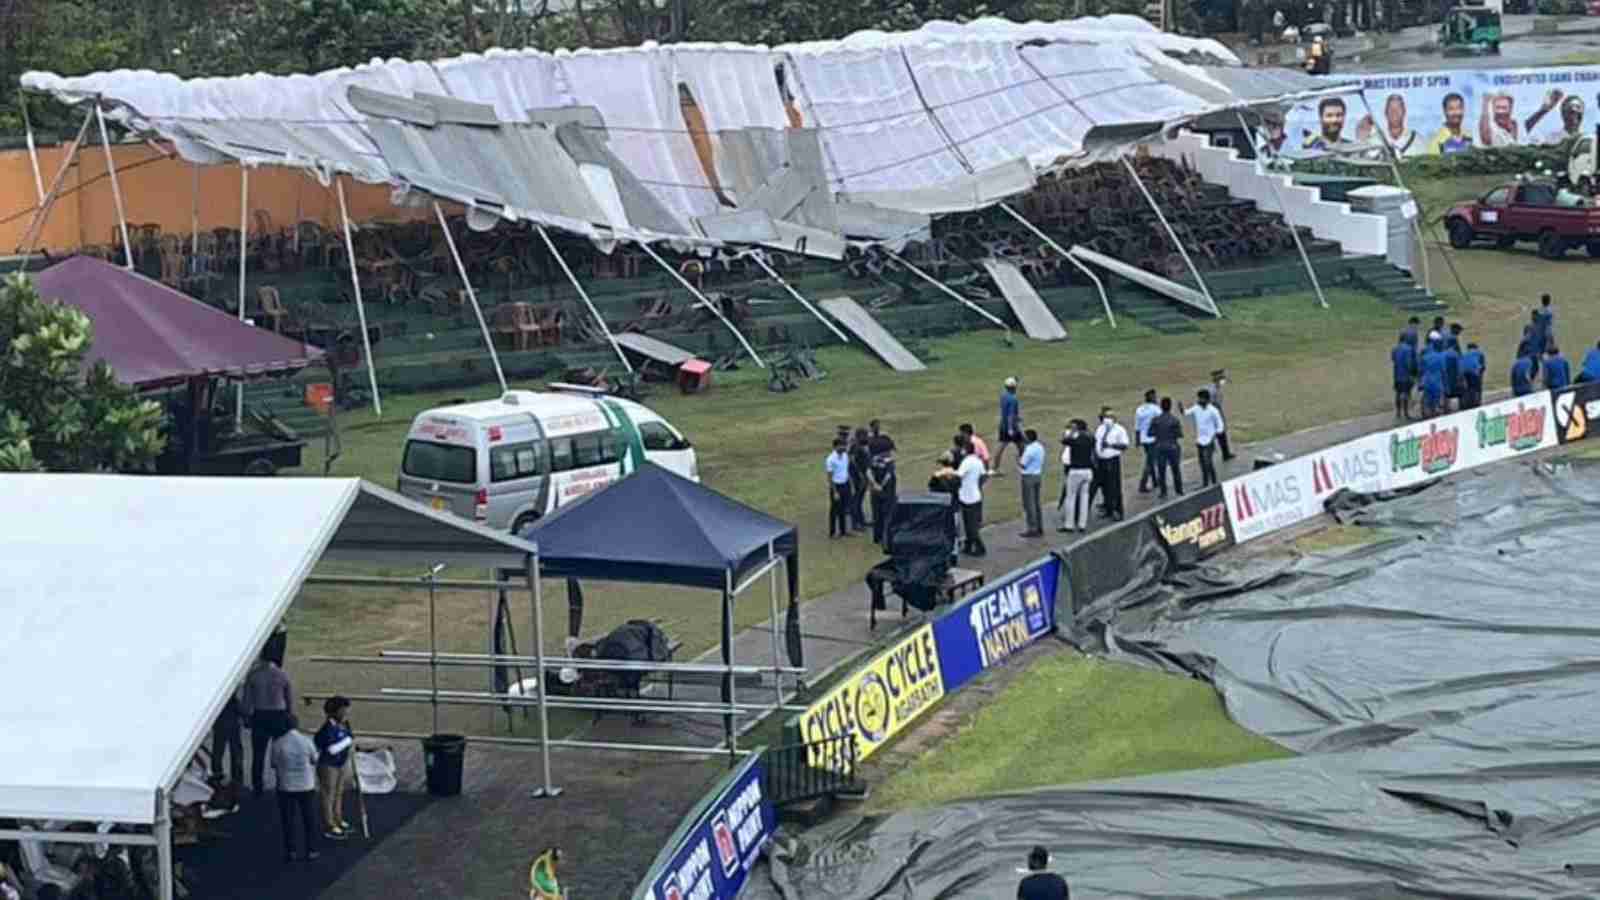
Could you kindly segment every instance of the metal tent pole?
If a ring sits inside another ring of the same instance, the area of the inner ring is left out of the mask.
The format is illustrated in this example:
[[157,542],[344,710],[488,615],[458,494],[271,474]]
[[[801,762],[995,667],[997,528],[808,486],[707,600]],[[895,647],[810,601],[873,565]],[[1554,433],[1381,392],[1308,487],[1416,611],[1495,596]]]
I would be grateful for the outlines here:
[[630,375],[633,371],[633,367],[620,347],[605,321],[548,234],[547,230],[541,225],[535,224],[535,229],[598,324],[610,344]]
[[370,341],[359,282],[356,257],[354,253],[352,231],[341,179],[335,177],[335,183],[343,227],[346,248],[350,266],[350,274],[357,311],[369,380],[376,415],[382,416],[381,401],[376,380]]
[[125,254],[125,268],[131,271],[134,267],[123,201],[102,109],[98,97],[94,103],[94,110],[113,193]]
[[[1398,157],[1389,139],[1382,121],[1374,117],[1364,91],[1357,91],[1367,115],[1373,122],[1383,144],[1396,184],[1402,189],[1409,190],[1405,185],[1397,163]],[[1427,244],[1421,229],[1422,212],[1418,204],[1418,215],[1412,219],[1413,231],[1417,240],[1421,261],[1425,293],[1432,297],[1431,280]],[[1414,194],[1411,201],[1416,205],[1416,199]]]
[[[1254,160],[1255,170],[1258,176],[1265,177],[1283,216],[1310,278],[1320,305],[1325,309],[1329,308],[1325,295],[1299,234],[1290,217],[1289,211],[1279,190],[1275,174],[1263,172],[1258,154]],[[1242,112],[1235,111],[1243,134],[1249,135],[1250,130]]]
[[1090,278],[1096,286],[1102,300],[1103,307],[1112,328],[1117,328],[1115,317],[1102,281],[1091,269],[1074,257],[1064,248],[1006,203],[1000,203],[1000,208],[1044,243]]
[[66,174],[77,155],[94,115],[93,109],[86,112],[78,133],[63,156],[56,175],[48,192],[31,219],[20,247],[20,253],[25,265],[42,235],[43,227],[55,202],[59,198]]
[[18,87],[18,104],[23,116],[25,128],[25,137],[35,184],[37,201],[42,204],[45,197],[45,192],[34,134],[31,124],[25,93]]
[[[246,318],[246,269],[247,261],[249,214],[249,169],[241,161],[241,197],[240,228],[238,248],[239,254],[238,285],[238,319],[242,324]],[[234,430],[237,433],[242,431],[243,396],[243,378],[236,384]]]
[[762,251],[757,250],[748,254],[766,273],[770,277],[781,286],[837,337],[844,343],[849,343],[848,337],[784,279],[777,272],[765,259]]
[[1011,335],[1011,328],[1004,322],[949,287],[908,262],[885,246],[880,245],[879,249],[886,254],[889,258],[915,275],[974,311],[987,320],[1005,330],[1009,339]]
[[525,556],[525,570],[533,601],[533,634],[536,675],[539,721],[539,741],[542,770],[542,785],[531,792],[532,798],[553,798],[562,794],[562,789],[552,785],[550,758],[550,743],[543,643],[542,612],[542,576],[539,570],[538,547],[535,543],[533,553]]
[[423,577],[428,586],[429,640],[430,700],[432,719],[432,735],[439,735],[439,722],[438,661],[436,615],[436,577],[445,567],[444,563],[432,565]]
[[191,266],[198,257],[198,250],[199,212],[198,208],[199,186],[199,165],[191,163]]
[[433,205],[436,216],[442,228],[450,251],[471,303],[492,360],[502,393],[508,389],[496,348],[467,273],[446,219],[439,204],[436,200]]
[[158,900],[174,900],[174,885],[171,823],[166,791],[158,788],[155,795],[156,807],[153,828],[158,864]]
[[1132,164],[1124,155],[1121,160],[1137,186],[1162,224],[1185,261],[1212,309],[1213,315],[1220,318],[1221,314],[1207,285],[1186,249],[1168,220],[1162,212],[1154,197],[1148,190]]
[[[770,633],[773,658],[773,666],[772,673],[774,678],[775,706],[779,707],[783,706],[783,691],[780,664],[779,614],[777,566],[772,566],[769,575],[771,606]],[[769,563],[775,556],[775,542],[769,539]]]
[[[724,669],[723,680],[726,697],[725,702],[731,707],[736,703],[735,686],[732,667],[734,662],[732,610],[733,586],[733,572],[731,567],[725,571],[725,586],[723,598],[722,640]],[[730,765],[737,763],[737,727],[735,714],[730,713],[724,715],[725,733],[728,745]]]
[[717,307],[686,279],[669,265],[647,242],[640,241],[639,246],[673,278],[691,294],[732,332],[737,339],[760,368],[767,368],[764,362],[745,338]]

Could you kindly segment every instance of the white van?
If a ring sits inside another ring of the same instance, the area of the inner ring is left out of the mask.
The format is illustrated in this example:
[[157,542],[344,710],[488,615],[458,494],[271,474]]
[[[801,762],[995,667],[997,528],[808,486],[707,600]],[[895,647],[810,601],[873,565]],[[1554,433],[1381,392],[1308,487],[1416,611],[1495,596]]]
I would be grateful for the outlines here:
[[631,401],[596,394],[508,390],[500,399],[441,407],[425,411],[415,418],[408,434],[398,480],[398,492],[429,505],[515,533],[543,515],[611,483],[636,466],[640,456],[693,481],[699,480],[695,451],[683,434],[651,410]]

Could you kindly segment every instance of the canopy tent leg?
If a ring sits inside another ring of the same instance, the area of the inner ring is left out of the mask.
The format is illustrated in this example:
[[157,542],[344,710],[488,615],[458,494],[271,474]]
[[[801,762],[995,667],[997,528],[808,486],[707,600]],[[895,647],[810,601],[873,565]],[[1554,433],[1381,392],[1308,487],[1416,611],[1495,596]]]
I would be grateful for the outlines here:
[[[240,215],[238,289],[238,319],[242,324],[246,318],[246,272],[248,241],[249,213],[249,169],[241,162],[241,206]],[[243,393],[243,382],[242,377],[235,387],[235,404],[234,433],[242,433]]]
[[156,812],[152,831],[156,846],[158,875],[158,900],[174,900],[174,881],[171,824],[169,807],[166,790],[158,789],[155,794]]
[[766,260],[764,252],[756,250],[748,254],[763,269],[765,273],[781,286],[838,338],[844,343],[849,343],[848,337],[784,279],[777,272]]
[[93,110],[98,123],[98,127],[110,180],[124,248],[125,268],[132,272],[134,266],[123,200],[106,126],[101,105],[97,97]]
[[191,162],[191,267],[194,266],[199,254],[199,243],[198,239],[199,227],[199,165]]
[[673,278],[688,291],[706,308],[732,332],[760,369],[765,369],[766,365],[746,339],[716,306],[678,272],[671,267],[647,242],[640,241],[639,246]]
[[336,177],[335,183],[343,227],[346,248],[350,266],[350,274],[358,316],[364,353],[374,405],[375,415],[382,417],[381,401],[375,375],[375,369],[360,286],[356,259],[353,246],[352,229],[348,214],[342,180]]
[[[1257,174],[1265,177],[1277,203],[1308,273],[1319,303],[1324,310],[1330,307],[1297,229],[1291,219],[1288,208],[1279,190],[1275,175],[1263,172],[1258,154],[1255,161],[1255,169]],[[1235,112],[1243,133],[1248,136],[1251,132],[1242,112]]]
[[548,234],[547,230],[541,225],[535,224],[535,229],[558,264],[598,324],[609,343],[629,374],[633,374],[633,367],[618,344],[605,321]]
[[529,795],[534,798],[553,798],[562,794],[562,789],[552,785],[550,759],[550,745],[543,640],[542,615],[542,579],[539,569],[537,544],[534,553],[525,556],[525,570],[533,602],[533,635],[537,688],[539,723],[539,740],[543,782],[541,787],[535,788]]
[[507,391],[508,387],[493,339],[487,325],[456,244],[439,202],[435,200],[433,207],[446,239],[449,249],[465,288],[486,343],[502,393]]
[[[1421,211],[1419,206],[1417,215],[1412,219],[1413,231],[1417,240],[1423,275],[1424,289],[1429,296],[1433,296],[1427,244],[1421,229]],[[1380,135],[1392,173],[1399,188],[1407,190],[1397,164],[1397,155],[1383,126],[1379,125],[1374,131]],[[1365,95],[1365,90],[1357,92],[1369,119],[1377,124],[1385,121],[1375,117]]]
[[[731,707],[736,701],[733,674],[733,619],[732,606],[734,589],[732,568],[725,570],[725,586],[722,599],[722,654],[724,666],[723,683],[723,702]],[[729,755],[730,767],[738,762],[736,716],[730,712],[724,714],[724,725]]]
[[37,202],[43,204],[45,197],[45,191],[34,134],[31,124],[26,96],[19,86],[18,91],[18,105],[23,117],[25,128],[25,138],[35,185]]
[[[779,630],[778,575],[777,566],[773,565],[769,574],[771,617],[769,621],[772,652],[775,699],[775,710],[783,705],[783,688],[782,684]],[[775,558],[775,542],[769,540],[769,564]]]
[[91,110],[86,113],[78,133],[63,156],[56,175],[48,192],[31,219],[19,249],[24,267],[42,235],[43,228],[56,201],[59,197],[68,170],[75,159],[86,135],[90,123],[95,113]]
[[915,275],[974,311],[987,320],[1005,330],[1007,339],[1012,339],[1011,328],[1004,322],[946,285],[911,264],[885,246],[880,244],[879,248],[891,259]]
[[1112,328],[1117,328],[1115,317],[1102,281],[1091,269],[1074,257],[1047,234],[1035,226],[1006,203],[1000,203],[1000,208],[1062,257],[1090,278],[1095,285],[1102,301],[1104,311]]
[[1211,307],[1211,311],[1215,317],[1221,318],[1221,313],[1207,285],[1186,249],[1152,195],[1144,184],[1137,171],[1127,157],[1123,156],[1121,160],[1142,194],[1162,224],[1168,235],[1181,254],[1198,285]]
[[437,575],[445,567],[443,563],[430,566],[423,578],[428,584],[429,663],[431,720],[431,734],[439,735],[438,658],[436,616],[436,595]]

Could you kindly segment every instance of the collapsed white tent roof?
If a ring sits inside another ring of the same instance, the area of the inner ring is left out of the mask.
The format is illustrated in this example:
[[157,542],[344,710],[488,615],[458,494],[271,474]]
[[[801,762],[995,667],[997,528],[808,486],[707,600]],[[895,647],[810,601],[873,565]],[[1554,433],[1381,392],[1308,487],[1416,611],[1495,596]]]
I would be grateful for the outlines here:
[[[1132,16],[1049,23],[983,20],[963,25],[935,22],[908,33],[864,32],[836,41],[769,47],[720,44],[687,44],[593,51],[492,51],[433,62],[383,61],[311,75],[181,79],[169,74],[124,70],[73,77],[30,71],[22,85],[69,102],[101,100],[129,127],[162,134],[192,161],[285,165],[391,184],[475,207],[479,226],[502,218],[546,224],[601,240],[614,237],[774,244],[826,255],[842,254],[842,236],[888,240],[920,230],[930,214],[981,208],[1030,188],[1036,169],[1087,154],[1089,130],[1177,122],[1250,100],[1214,67],[1239,67],[1238,58],[1216,41],[1171,36]],[[1126,140],[1148,139],[1152,129],[1133,129]],[[703,124],[687,125],[686,108],[696,109]]]
[[9,739],[0,742],[0,817],[154,824],[157,792],[171,788],[314,565],[320,558],[386,559],[423,566],[436,562],[521,568],[534,547],[521,540],[439,513],[358,479],[167,478],[127,476],[27,474],[0,476],[0,508],[11,510],[0,545],[0,633],[8,639],[0,658],[0,725]]

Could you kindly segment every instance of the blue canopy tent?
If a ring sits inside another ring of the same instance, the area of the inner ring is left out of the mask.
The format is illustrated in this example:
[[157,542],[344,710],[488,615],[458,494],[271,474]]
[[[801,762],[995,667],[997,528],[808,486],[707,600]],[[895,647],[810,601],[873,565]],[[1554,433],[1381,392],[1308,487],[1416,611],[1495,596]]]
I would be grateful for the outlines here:
[[[708,588],[722,593],[721,652],[724,667],[733,666],[733,601],[741,592],[766,574],[776,578],[776,567],[781,564],[786,568],[789,600],[784,627],[789,666],[800,668],[803,664],[798,608],[799,583],[798,538],[796,527],[647,461],[630,475],[534,523],[519,535],[538,546],[539,575],[567,578],[569,594],[569,635],[576,637],[582,610],[581,580],[586,579]],[[773,675],[778,678],[779,656],[777,591],[772,592]],[[722,703],[733,704],[732,668],[722,672]],[[723,714],[729,750],[736,748],[732,712]]]

